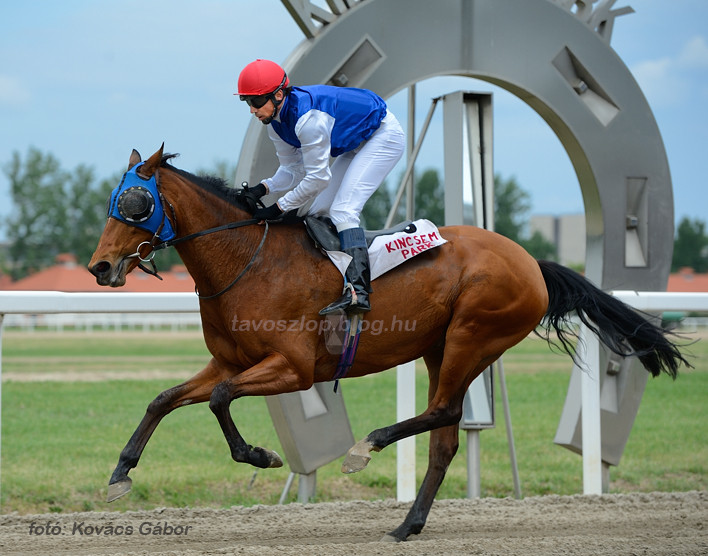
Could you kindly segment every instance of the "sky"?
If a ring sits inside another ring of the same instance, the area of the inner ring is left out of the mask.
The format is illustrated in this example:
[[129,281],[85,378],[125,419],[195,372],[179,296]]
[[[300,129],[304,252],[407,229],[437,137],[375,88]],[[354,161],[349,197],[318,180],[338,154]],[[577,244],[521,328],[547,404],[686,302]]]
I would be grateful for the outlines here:
[[[0,169],[5,169],[16,151],[24,160],[30,147],[53,155],[68,172],[82,165],[92,167],[98,181],[124,171],[133,147],[146,158],[164,142],[166,152],[180,153],[175,165],[191,172],[214,169],[220,161],[236,166],[250,116],[247,107],[234,96],[239,70],[258,57],[283,62],[305,37],[279,0],[92,0],[0,0]],[[708,4],[705,0],[618,0],[615,9],[630,5],[636,12],[616,19],[611,44],[642,88],[656,119],[666,149],[672,177],[676,223],[683,217],[708,221],[708,191],[706,162],[708,151]],[[487,83],[459,77],[442,77],[417,84],[417,122],[420,127],[433,97],[462,89],[494,93],[494,170],[504,178],[513,178],[530,196],[533,214],[568,214],[584,212],[580,188],[568,156],[547,124],[520,99]],[[418,160],[418,169],[442,168],[442,111],[438,109]],[[0,223],[6,219],[12,208],[8,179],[3,170],[0,174]],[[403,91],[386,100],[405,126],[407,92]],[[388,180],[397,183],[404,166],[399,165]]]

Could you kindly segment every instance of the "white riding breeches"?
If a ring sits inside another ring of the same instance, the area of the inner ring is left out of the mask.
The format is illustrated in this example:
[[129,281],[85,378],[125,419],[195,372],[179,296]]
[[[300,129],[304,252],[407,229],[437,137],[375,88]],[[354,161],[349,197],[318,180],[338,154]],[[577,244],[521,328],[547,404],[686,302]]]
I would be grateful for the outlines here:
[[391,112],[387,112],[378,129],[368,140],[364,141],[355,149],[337,156],[331,166],[331,178],[327,187],[317,195],[308,211],[309,214],[323,214],[329,216],[339,231],[360,226],[360,215],[364,205],[399,161],[405,149],[405,135],[399,122]]

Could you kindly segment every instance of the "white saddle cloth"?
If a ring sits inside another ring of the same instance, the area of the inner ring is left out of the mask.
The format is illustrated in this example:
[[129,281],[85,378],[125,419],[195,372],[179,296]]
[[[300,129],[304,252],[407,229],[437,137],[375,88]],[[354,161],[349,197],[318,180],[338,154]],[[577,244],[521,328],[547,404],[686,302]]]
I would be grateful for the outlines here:
[[[412,231],[404,231],[376,237],[370,245],[369,250],[371,281],[375,279],[404,262],[428,250],[448,242],[441,235],[435,224],[425,219],[415,220],[408,228]],[[327,251],[327,255],[343,276],[352,257],[341,251]]]

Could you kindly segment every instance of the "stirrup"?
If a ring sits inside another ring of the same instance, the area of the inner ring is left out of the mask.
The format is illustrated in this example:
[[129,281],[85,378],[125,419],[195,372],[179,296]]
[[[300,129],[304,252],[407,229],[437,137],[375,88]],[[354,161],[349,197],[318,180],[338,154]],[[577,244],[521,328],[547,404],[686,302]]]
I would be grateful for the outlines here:
[[323,316],[340,311],[344,311],[348,313],[353,312],[368,312],[371,308],[367,298],[360,293],[357,293],[352,284],[348,281],[344,288],[342,296],[318,312]]

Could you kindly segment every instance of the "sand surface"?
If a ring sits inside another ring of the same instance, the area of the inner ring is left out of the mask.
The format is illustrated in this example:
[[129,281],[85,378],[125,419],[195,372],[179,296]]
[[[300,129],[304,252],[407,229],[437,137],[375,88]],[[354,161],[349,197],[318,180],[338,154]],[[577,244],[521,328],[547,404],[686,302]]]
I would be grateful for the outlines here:
[[410,504],[393,501],[299,504],[223,509],[188,509],[166,508],[153,511],[117,513],[90,512],[69,514],[0,515],[0,552],[4,555],[186,555],[211,554],[321,556],[381,555],[540,555],[708,555],[708,492],[685,493],[628,494],[596,496],[545,496],[518,500],[507,499],[441,500],[434,504],[426,526],[421,534],[404,543],[382,543],[379,539],[403,520]]

